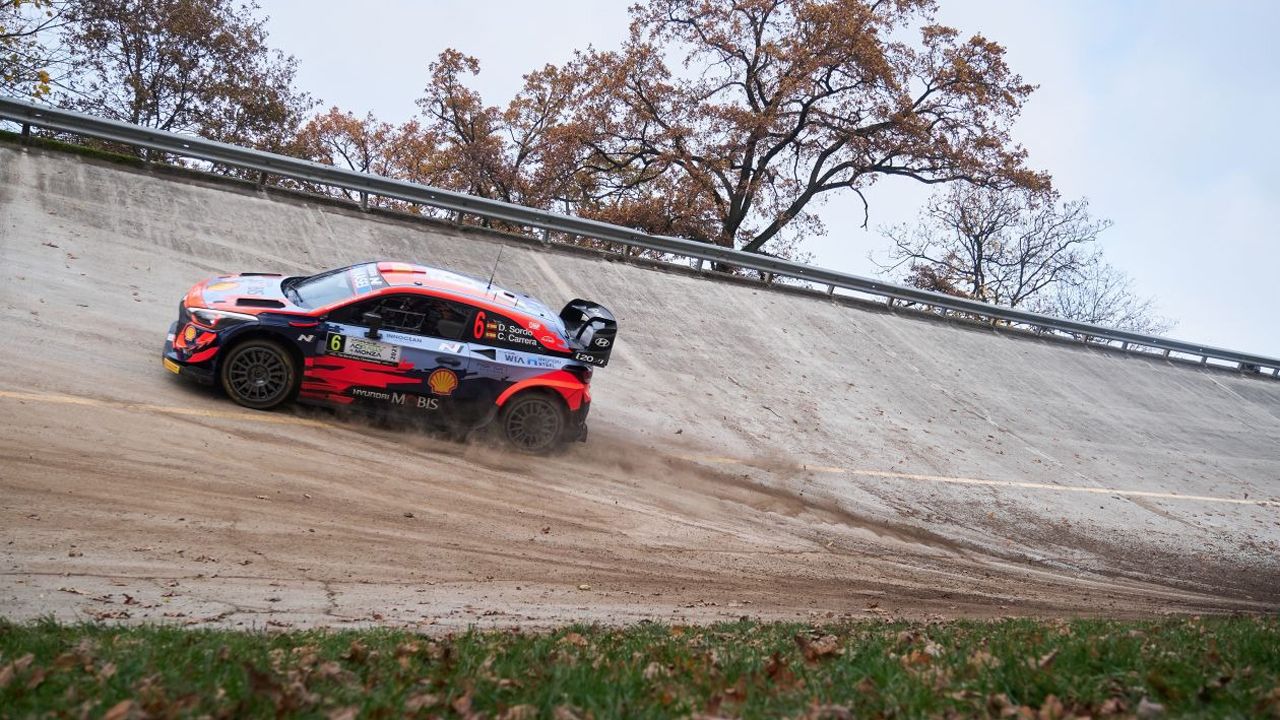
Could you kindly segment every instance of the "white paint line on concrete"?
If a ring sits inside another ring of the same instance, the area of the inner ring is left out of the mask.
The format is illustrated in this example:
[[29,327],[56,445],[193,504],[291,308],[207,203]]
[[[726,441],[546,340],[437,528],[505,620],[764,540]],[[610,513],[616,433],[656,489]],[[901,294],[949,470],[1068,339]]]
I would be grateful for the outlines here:
[[[1235,498],[1113,488],[974,478],[944,476],[829,466],[800,465],[795,470],[811,472],[948,484],[1036,490],[1128,497],[1137,497],[1170,500],[1205,502],[1280,508],[1280,500]],[[750,461],[732,458],[707,456],[681,455],[684,460],[714,464],[735,464],[751,467]]]

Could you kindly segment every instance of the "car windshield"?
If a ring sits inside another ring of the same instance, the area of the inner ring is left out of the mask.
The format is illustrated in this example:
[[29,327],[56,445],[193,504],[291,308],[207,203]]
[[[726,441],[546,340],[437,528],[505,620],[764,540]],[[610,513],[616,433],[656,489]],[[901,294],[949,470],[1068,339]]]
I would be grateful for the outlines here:
[[282,286],[287,296],[296,305],[307,308],[323,307],[348,298],[355,294],[348,277],[348,268],[341,268],[309,277],[291,278],[285,281]]

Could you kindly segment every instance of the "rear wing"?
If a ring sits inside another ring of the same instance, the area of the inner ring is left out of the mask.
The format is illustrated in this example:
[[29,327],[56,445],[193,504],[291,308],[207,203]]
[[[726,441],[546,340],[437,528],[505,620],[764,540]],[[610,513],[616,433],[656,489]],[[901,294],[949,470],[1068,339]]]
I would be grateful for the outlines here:
[[607,364],[616,339],[617,325],[615,318],[609,310],[596,303],[581,299],[574,299],[565,305],[559,315],[566,328],[572,356],[577,361],[603,367]]

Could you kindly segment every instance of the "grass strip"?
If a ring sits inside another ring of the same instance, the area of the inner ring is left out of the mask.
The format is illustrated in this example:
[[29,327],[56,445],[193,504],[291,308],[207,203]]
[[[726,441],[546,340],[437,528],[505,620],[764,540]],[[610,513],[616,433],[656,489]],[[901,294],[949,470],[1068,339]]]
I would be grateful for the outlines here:
[[0,622],[0,716],[191,717],[331,717],[593,718],[710,715],[756,718],[779,717],[1280,717],[1280,619],[1273,617],[1212,617],[1120,622],[1103,620],[910,623],[873,621],[819,626],[750,622],[685,627],[646,623],[624,628],[573,626],[554,632],[473,631],[437,638],[391,629],[248,632],[149,626]]

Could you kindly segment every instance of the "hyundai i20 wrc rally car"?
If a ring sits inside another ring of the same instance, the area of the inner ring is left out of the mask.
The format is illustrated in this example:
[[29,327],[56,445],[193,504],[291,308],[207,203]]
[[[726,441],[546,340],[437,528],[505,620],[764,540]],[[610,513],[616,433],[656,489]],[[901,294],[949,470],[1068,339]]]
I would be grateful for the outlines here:
[[180,303],[178,320],[170,328],[163,352],[163,367],[178,375],[222,387],[236,404],[265,411],[293,401],[335,406],[403,411],[463,433],[496,423],[498,433],[518,451],[545,453],[568,441],[585,439],[593,367],[606,366],[616,338],[617,323],[607,308],[579,298],[570,302],[557,314],[531,296],[509,292],[482,280],[439,269],[400,262],[367,262],[302,278],[256,272],[216,277],[194,286]]

